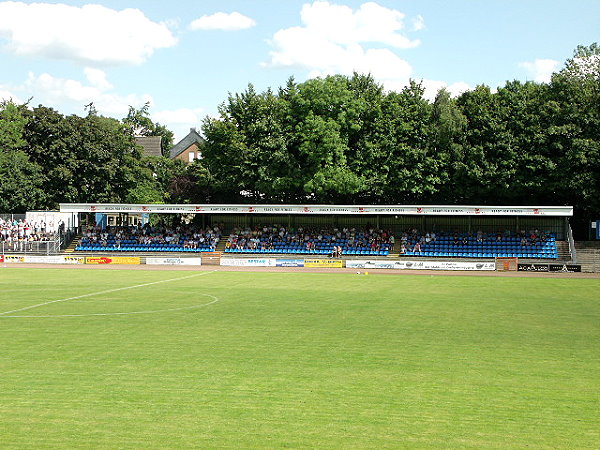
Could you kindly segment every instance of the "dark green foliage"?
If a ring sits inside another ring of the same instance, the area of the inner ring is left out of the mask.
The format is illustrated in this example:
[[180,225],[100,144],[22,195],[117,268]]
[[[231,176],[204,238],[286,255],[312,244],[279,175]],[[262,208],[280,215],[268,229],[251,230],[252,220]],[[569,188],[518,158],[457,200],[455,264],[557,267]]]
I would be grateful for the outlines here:
[[133,135],[163,135],[163,155],[172,144],[172,133],[150,119],[148,103],[138,111],[133,107],[122,121],[98,116],[93,105],[87,105],[88,117],[64,116],[43,105],[33,109],[8,103],[0,105],[0,127],[1,173],[13,175],[1,179],[2,207],[11,211],[42,207],[55,207],[58,202],[88,201],[261,203],[436,204],[478,204],[573,205],[579,218],[596,219],[600,213],[600,48],[595,44],[578,47],[561,71],[555,74],[550,83],[509,81],[495,92],[483,85],[454,98],[441,89],[433,102],[426,99],[421,85],[413,81],[400,92],[387,92],[370,75],[330,76],[297,83],[292,79],[276,91],[257,92],[251,84],[243,93],[231,94],[219,109],[219,118],[206,118],[202,127],[206,140],[202,145],[203,159],[187,166],[162,159],[143,158],[134,147]]
[[134,133],[143,129],[132,125],[134,119],[158,133],[160,126],[144,120],[146,111],[131,113],[132,117],[123,121],[99,116],[91,104],[87,106],[88,113],[86,117],[65,116],[50,108],[42,106],[30,108],[26,105],[3,103],[0,107],[0,212],[22,212],[33,209],[54,209],[62,202],[112,202],[153,203],[165,201],[168,196],[168,187],[175,173],[183,170],[182,164],[164,158],[143,157],[135,143]]
[[575,206],[576,214],[600,215],[600,49],[593,43],[590,47],[579,47],[572,58],[550,83],[509,81],[495,92],[486,86],[480,86],[453,99],[444,89],[440,91],[433,102],[426,100],[420,83],[412,82],[400,92],[387,92],[368,75],[330,76],[296,84],[292,78],[275,95],[270,91],[258,94],[251,85],[244,93],[233,95],[221,106],[219,119],[206,119],[204,130],[207,139],[204,163],[218,182],[213,185],[230,202],[257,202],[375,203],[521,204],[530,205],[567,204]]

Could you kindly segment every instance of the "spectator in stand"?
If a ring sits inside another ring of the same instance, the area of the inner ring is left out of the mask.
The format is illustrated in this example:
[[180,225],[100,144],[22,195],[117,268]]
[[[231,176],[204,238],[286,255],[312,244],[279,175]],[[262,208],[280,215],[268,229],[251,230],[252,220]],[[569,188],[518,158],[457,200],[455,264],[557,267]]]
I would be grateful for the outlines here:
[[21,219],[17,220],[5,220],[0,218],[0,242],[4,242],[6,247],[13,250],[19,251],[29,249],[32,242],[44,242],[56,240],[56,233],[44,223],[37,223],[33,224],[26,220]]

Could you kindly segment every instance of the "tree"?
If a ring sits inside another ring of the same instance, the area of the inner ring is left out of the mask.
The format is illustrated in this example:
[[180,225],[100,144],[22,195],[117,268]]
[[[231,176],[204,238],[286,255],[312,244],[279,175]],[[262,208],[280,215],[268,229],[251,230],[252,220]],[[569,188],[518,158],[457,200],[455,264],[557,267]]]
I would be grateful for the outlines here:
[[46,202],[46,194],[43,188],[43,182],[44,178],[39,166],[31,162],[23,151],[19,150],[14,150],[10,151],[0,151],[0,211],[4,212],[19,213],[24,213],[28,210],[37,209],[44,209]]
[[47,194],[47,207],[56,208],[60,202],[117,202],[125,200],[130,189],[143,180],[139,178],[141,172],[137,170],[141,157],[133,138],[127,131],[124,124],[115,119],[92,115],[83,118],[75,115],[65,117],[52,109],[40,106],[28,112],[24,135],[27,142],[26,151],[31,161],[42,167],[45,174],[44,187]]
[[43,208],[46,196],[43,186],[44,178],[40,166],[32,162],[23,150],[27,144],[24,138],[24,131],[27,120],[24,114],[25,105],[17,105],[12,102],[1,102],[0,107],[0,211],[4,212],[23,213],[30,209]]
[[439,90],[433,103],[430,119],[430,135],[429,140],[430,152],[438,164],[438,171],[440,183],[439,203],[446,203],[456,201],[457,193],[460,193],[461,176],[463,167],[461,163],[465,157],[465,142],[467,126],[467,119],[462,113],[455,99],[451,98],[450,93],[445,89]]
[[600,109],[600,47],[595,43],[587,47],[581,46],[577,47],[572,58],[567,61],[564,68],[553,76],[549,88],[548,100],[544,110],[551,124],[547,133],[549,145],[553,146],[559,154],[556,171],[560,178],[557,182],[557,201],[574,205],[579,217],[580,229],[587,230],[587,221],[596,219],[600,213]]
[[162,155],[168,157],[170,149],[173,147],[174,134],[166,126],[153,122],[150,117],[150,102],[146,102],[141,108],[137,109],[131,106],[129,106],[128,114],[122,121],[129,131],[132,136],[162,136],[161,149]]
[[386,203],[406,203],[423,202],[432,197],[439,190],[440,182],[438,162],[434,154],[430,153],[429,142],[429,126],[431,111],[431,105],[423,96],[424,90],[420,83],[412,82],[399,93],[391,91],[386,97],[383,105],[385,117],[386,136],[384,141],[386,148],[387,157],[382,164],[388,171],[382,196],[382,200]]

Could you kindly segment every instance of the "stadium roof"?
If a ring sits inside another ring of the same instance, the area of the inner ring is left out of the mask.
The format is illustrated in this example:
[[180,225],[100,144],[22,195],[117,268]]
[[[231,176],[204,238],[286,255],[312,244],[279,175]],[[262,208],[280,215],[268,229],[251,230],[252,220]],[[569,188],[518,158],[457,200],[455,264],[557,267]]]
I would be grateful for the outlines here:
[[427,205],[287,205],[279,204],[275,205],[205,204],[127,204],[105,203],[60,203],[60,211],[70,213],[155,213],[186,214],[276,214],[321,215],[415,215],[438,216],[548,216],[569,217],[573,215],[573,206],[483,206]]

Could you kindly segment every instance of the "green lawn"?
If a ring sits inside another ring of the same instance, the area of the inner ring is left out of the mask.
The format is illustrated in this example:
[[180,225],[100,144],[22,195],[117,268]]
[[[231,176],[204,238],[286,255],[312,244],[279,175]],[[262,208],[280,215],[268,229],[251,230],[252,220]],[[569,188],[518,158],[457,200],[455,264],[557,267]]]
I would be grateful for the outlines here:
[[568,279],[321,274],[4,268],[0,272],[0,448],[334,448],[461,447],[482,448],[523,447],[600,448],[600,280]]

